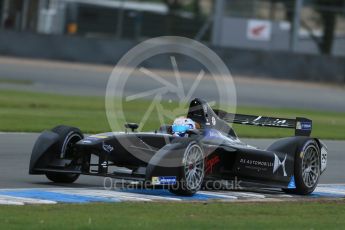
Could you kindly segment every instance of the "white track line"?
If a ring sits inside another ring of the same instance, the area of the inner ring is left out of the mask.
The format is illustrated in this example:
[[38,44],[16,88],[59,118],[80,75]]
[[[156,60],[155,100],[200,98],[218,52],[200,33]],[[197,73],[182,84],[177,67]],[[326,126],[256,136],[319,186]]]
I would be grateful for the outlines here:
[[[101,190],[93,189],[95,190],[83,189],[74,189],[72,190],[70,189],[66,190],[60,189],[55,191],[61,193],[76,194],[94,196],[99,197],[103,197],[119,199],[123,198],[124,199],[148,201],[157,200],[166,200],[177,201],[181,201],[181,199],[179,198],[169,197],[154,195],[143,194],[126,192],[122,192],[114,190]],[[49,191],[53,191],[55,190],[51,190]]]
[[18,205],[29,204],[56,204],[57,202],[49,200],[36,199],[32,198],[25,198],[12,196],[6,195],[0,195],[0,203],[2,204],[7,202],[9,203],[13,203]]
[[129,193],[118,192],[105,190],[79,190],[69,191],[59,190],[59,193],[70,194],[75,195],[73,194],[82,195],[95,197],[99,197],[113,199],[119,200],[118,199],[122,200],[137,201],[152,201],[152,200],[147,198],[139,197],[135,195],[132,195]]
[[0,205],[24,205],[24,202],[20,202],[7,200],[4,200],[0,198]]
[[[177,197],[161,195],[134,193],[118,190],[105,190],[100,187],[91,189],[85,188],[31,188],[9,189],[0,189],[0,191],[36,190],[41,190],[73,195],[81,195],[93,197],[107,198],[107,199],[115,201],[139,201],[143,202],[158,201],[182,201],[185,199]],[[265,194],[252,192],[230,191],[223,192],[213,191],[201,191],[197,194],[210,196],[210,200],[214,199],[225,200],[243,200],[257,200],[268,201],[278,198],[293,198],[294,196],[286,194],[270,194],[272,193]],[[55,204],[60,202],[49,200],[30,198],[19,197],[8,195],[0,195],[0,205],[14,205],[37,204]],[[345,186],[338,188],[331,186],[342,186],[345,184],[321,184],[316,188],[315,192],[326,193],[345,196]]]
[[345,197],[345,190],[341,190],[333,188],[319,187],[318,186],[315,190],[315,192],[319,192],[330,193],[340,195],[344,195]]
[[257,194],[249,192],[230,192],[231,195],[243,197],[249,198],[253,198],[264,199],[266,198],[266,196],[261,194]]
[[238,197],[230,195],[229,195],[222,193],[211,192],[207,192],[201,191],[203,192],[199,192],[196,194],[201,194],[210,196],[214,196],[214,199],[216,199],[220,197],[222,198],[233,199],[238,199]]

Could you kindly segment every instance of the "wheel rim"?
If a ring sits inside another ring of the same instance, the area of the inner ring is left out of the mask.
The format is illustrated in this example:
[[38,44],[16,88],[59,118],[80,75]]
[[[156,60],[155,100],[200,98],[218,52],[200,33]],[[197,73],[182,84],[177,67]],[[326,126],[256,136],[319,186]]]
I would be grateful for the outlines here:
[[69,135],[68,135],[66,139],[65,139],[63,144],[61,153],[60,154],[60,158],[72,158],[73,156],[72,148],[75,143],[82,139],[82,137],[77,133],[73,133]]
[[302,175],[304,183],[307,187],[311,188],[315,186],[317,184],[320,172],[319,164],[319,160],[318,149],[314,146],[311,145],[306,148],[304,152],[304,156],[302,160]]
[[188,189],[194,190],[199,188],[202,182],[204,175],[204,164],[203,153],[201,149],[198,145],[193,145],[186,149],[183,161],[184,163],[184,169],[185,177]]

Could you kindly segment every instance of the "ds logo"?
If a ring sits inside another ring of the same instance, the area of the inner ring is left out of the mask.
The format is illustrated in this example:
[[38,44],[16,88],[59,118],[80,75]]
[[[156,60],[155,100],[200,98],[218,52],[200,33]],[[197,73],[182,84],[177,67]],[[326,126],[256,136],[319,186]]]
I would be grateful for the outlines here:
[[282,167],[284,175],[285,176],[287,176],[286,169],[285,170],[285,165],[287,157],[287,154],[285,154],[285,158],[281,161],[277,155],[275,153],[274,156],[275,160],[274,158],[273,174],[275,174],[280,167]]

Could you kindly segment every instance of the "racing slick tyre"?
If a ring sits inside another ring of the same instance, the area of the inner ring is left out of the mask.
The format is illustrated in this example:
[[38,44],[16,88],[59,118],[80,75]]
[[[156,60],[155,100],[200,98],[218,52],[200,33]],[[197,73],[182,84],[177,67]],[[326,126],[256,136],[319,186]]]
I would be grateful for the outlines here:
[[[72,159],[73,157],[73,145],[80,140],[83,139],[83,135],[81,131],[77,128],[72,127],[64,126],[61,125],[56,127],[51,130],[59,135],[59,139],[57,145],[58,152],[56,157],[62,159]],[[46,177],[50,180],[57,183],[72,183],[78,179],[79,175],[79,174],[66,173],[46,172]]]
[[205,165],[204,160],[204,153],[201,147],[197,143],[193,142],[188,145],[184,153],[182,160],[181,174],[182,176],[181,180],[174,186],[170,187],[169,190],[174,194],[184,196],[191,196],[195,194],[201,187],[203,182],[204,176],[205,171],[204,170]]
[[315,189],[318,183],[319,178],[321,173],[320,172],[320,149],[318,145],[315,140],[308,140],[299,150],[295,155],[295,160],[294,173],[295,183],[296,189],[282,189],[287,193],[303,195],[307,195],[312,193]]

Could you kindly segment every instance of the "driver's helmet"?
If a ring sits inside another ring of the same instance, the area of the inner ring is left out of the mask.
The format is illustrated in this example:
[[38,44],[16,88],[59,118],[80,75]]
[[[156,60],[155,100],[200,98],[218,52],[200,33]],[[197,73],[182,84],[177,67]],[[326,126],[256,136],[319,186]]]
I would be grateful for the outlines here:
[[184,117],[180,117],[176,119],[175,119],[172,126],[172,134],[175,136],[186,137],[188,136],[187,131],[190,130],[194,129],[196,128],[196,124],[192,119]]

